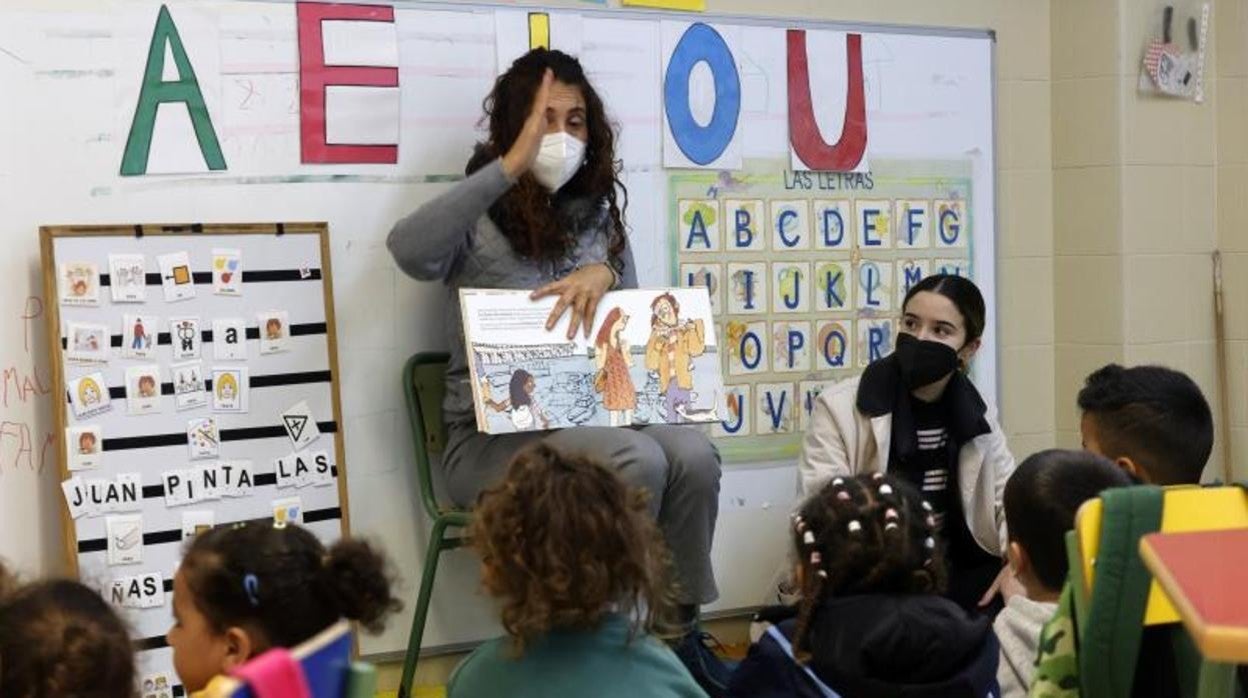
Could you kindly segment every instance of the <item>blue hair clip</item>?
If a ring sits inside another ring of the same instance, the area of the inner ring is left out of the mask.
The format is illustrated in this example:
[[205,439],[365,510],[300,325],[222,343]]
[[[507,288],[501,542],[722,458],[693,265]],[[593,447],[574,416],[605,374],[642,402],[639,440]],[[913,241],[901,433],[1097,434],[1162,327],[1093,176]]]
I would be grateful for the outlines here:
[[257,576],[251,573],[247,573],[243,579],[243,586],[249,601],[253,607],[257,607],[261,604],[258,595],[259,582]]

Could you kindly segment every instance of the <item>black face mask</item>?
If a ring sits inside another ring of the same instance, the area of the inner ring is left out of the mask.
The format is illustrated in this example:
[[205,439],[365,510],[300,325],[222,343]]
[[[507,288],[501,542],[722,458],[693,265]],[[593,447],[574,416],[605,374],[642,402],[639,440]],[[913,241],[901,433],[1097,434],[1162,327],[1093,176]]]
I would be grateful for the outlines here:
[[899,332],[894,354],[903,380],[907,387],[912,390],[934,383],[958,369],[959,361],[957,351],[948,345],[937,341],[921,340],[913,335]]

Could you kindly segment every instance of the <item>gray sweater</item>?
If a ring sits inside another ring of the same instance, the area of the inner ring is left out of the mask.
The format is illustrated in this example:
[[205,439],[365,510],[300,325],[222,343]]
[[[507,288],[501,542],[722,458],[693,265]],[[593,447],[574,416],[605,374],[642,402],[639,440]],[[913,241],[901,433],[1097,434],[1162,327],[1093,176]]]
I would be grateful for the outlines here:
[[999,642],[1001,654],[998,670],[998,679],[1002,698],[1025,698],[1033,678],[1036,659],[1038,655],[1040,634],[1043,626],[1056,612],[1057,603],[1034,601],[1020,594],[1010,598],[1005,607],[998,615],[993,626]]
[[[533,289],[567,275],[580,267],[608,261],[609,217],[603,201],[573,200],[562,202],[560,212],[566,220],[574,221],[575,230],[570,231],[575,242],[562,260],[542,261],[521,257],[487,214],[490,206],[513,186],[497,158],[396,223],[387,237],[387,246],[399,267],[414,279],[444,282],[446,293],[443,328],[450,355],[443,415],[448,428],[476,425],[458,294],[459,288]],[[631,251],[627,246],[621,258],[624,265],[620,284],[621,288],[636,288],[636,274]]]

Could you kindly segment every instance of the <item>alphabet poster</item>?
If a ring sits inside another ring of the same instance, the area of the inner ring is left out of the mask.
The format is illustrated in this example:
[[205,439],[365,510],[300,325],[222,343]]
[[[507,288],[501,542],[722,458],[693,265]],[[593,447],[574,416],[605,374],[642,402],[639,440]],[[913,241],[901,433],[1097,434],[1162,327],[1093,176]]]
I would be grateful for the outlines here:
[[683,172],[668,175],[677,276],[681,286],[707,288],[722,349],[719,353],[725,384],[718,410],[722,417],[714,430],[726,459],[745,460],[796,454],[815,398],[827,385],[851,376],[892,351],[904,297],[911,286],[927,275],[942,272],[972,277],[971,163],[960,161],[873,161],[871,173],[790,171],[788,161],[747,161],[748,174],[724,187],[718,173]]
[[[266,225],[184,227],[180,233],[153,226],[115,226],[43,229],[45,284],[60,288],[68,266],[87,289],[126,283],[125,293],[99,292],[96,305],[84,304],[71,292],[47,309],[55,360],[61,365],[52,394],[66,397],[54,410],[62,432],[59,445],[69,558],[81,577],[114,603],[136,634],[141,676],[174,672],[164,636],[172,621],[167,592],[187,541],[203,529],[257,519],[300,520],[326,542],[340,537],[347,527],[345,475],[337,393],[334,325],[329,287],[328,232],[323,224],[288,224]],[[177,292],[165,294],[171,279]]]
[[718,421],[717,405],[723,389],[719,373],[719,352],[708,295],[702,289],[664,289],[615,291],[602,296],[588,340],[582,332],[567,340],[568,315],[548,332],[544,326],[556,299],[529,300],[529,292],[464,289],[459,293],[469,351],[478,429],[487,433],[535,431],[574,426],[627,426],[662,423],[673,424],[710,423]]

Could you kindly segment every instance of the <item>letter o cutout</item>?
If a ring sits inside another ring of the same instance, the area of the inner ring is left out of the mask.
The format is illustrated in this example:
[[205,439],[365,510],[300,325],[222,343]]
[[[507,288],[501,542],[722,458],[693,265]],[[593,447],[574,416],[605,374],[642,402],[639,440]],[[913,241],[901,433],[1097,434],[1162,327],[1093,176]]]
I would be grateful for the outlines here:
[[[740,114],[741,100],[740,80],[731,51],[719,33],[705,23],[695,23],[688,28],[677,44],[670,58],[664,81],[664,102],[668,124],[677,145],[687,158],[698,165],[708,165],[722,154],[733,138]],[[715,107],[709,124],[703,127],[695,120],[689,102],[689,82],[692,71],[698,62],[706,62],[711,71],[716,91]]]

